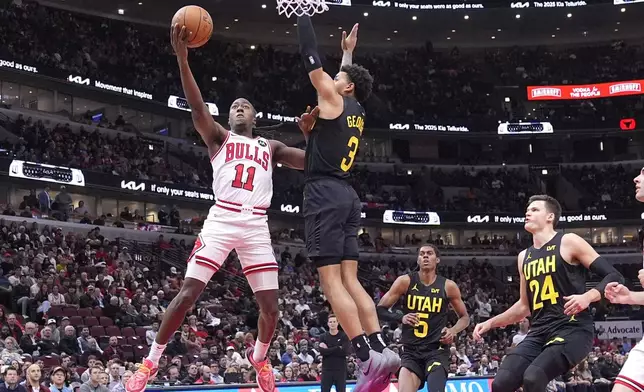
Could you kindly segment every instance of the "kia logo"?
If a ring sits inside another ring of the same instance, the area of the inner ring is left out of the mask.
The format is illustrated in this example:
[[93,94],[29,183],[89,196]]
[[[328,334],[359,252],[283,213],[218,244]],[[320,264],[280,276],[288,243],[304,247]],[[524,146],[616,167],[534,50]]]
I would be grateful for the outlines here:
[[90,79],[88,78],[82,78],[81,76],[77,76],[69,75],[68,77],[68,81],[74,83],[82,85],[86,85],[89,86],[90,84]]
[[285,212],[298,214],[300,211],[299,205],[294,207],[291,205],[286,205],[282,204],[280,210],[281,208],[281,212]]
[[145,183],[142,183],[138,184],[134,181],[131,181],[127,182],[123,179],[121,182],[121,188],[136,191],[145,191],[146,185],[145,187]]
[[624,119],[620,120],[620,129],[623,130],[634,130],[636,127],[636,120],[634,119]]
[[468,216],[467,218],[467,222],[470,223],[489,223],[489,215],[482,217],[480,215],[476,215],[474,216]]

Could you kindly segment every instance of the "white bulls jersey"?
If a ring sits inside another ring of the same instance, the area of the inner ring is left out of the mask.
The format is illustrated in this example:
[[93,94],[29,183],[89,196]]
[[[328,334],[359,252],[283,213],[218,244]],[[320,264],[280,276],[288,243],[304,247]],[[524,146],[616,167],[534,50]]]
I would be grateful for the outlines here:
[[260,137],[252,139],[229,131],[227,136],[219,151],[211,159],[213,171],[213,190],[218,206],[226,209],[239,210],[243,209],[252,213],[254,209],[265,212],[270,205],[273,193],[272,175],[273,169],[271,148],[268,140]]

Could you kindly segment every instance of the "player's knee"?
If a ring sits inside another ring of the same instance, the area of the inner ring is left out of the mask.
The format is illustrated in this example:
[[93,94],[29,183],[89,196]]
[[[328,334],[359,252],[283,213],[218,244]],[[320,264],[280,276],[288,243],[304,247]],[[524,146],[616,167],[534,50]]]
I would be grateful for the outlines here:
[[202,288],[194,287],[189,286],[184,284],[173,302],[181,309],[187,309],[194,305],[202,291]]
[[492,392],[514,392],[514,388],[512,386],[518,384],[513,380],[518,377],[511,372],[505,370],[499,370],[492,383]]
[[545,391],[549,379],[545,372],[540,367],[531,365],[525,370],[523,377],[523,384],[525,392],[541,392]]

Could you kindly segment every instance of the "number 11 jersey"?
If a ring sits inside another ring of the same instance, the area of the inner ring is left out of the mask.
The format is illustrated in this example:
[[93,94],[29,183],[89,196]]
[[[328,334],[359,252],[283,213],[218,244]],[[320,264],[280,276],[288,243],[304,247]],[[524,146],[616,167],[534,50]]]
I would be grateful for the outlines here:
[[530,247],[526,251],[522,266],[523,275],[526,280],[526,286],[532,318],[531,325],[531,331],[539,331],[550,332],[566,325],[582,325],[591,329],[593,325],[592,316],[588,308],[574,316],[569,316],[564,313],[565,297],[573,295],[582,294],[586,291],[586,276],[588,272],[584,266],[580,264],[574,265],[567,262],[561,255],[561,240],[564,234],[558,232],[552,239],[540,248]]
[[270,206],[273,193],[272,175],[273,171],[272,154],[270,144],[268,140],[260,137],[250,138],[229,131],[224,143],[211,159],[211,163],[213,171],[213,190],[218,207],[237,212],[241,212],[243,210],[251,215],[265,215],[265,210]]

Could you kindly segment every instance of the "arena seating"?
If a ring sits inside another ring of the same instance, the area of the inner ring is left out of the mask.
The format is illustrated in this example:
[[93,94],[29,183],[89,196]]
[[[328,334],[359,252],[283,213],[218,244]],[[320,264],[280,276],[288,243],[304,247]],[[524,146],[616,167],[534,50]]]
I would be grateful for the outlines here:
[[[37,224],[28,225],[2,220],[0,224],[0,257],[4,271],[0,286],[13,288],[0,294],[3,311],[0,315],[0,333],[3,337],[23,337],[31,323],[36,323],[35,348],[24,343],[15,363],[23,370],[31,363],[40,361],[45,370],[62,364],[68,370],[71,381],[80,381],[89,363],[97,360],[109,365],[116,362],[130,369],[147,353],[148,344],[165,307],[178,290],[182,271],[170,270],[161,259],[150,261],[162,267],[148,268],[149,262],[135,262],[126,248],[133,243],[117,238],[101,238],[100,244],[86,246],[85,235]],[[244,358],[225,356],[230,350],[243,355],[247,331],[256,325],[257,313],[234,252],[199,300],[199,307],[191,312],[184,327],[181,343],[168,350],[167,363],[179,361],[181,384],[199,384],[204,382],[190,373],[190,365],[198,361],[219,369],[212,381],[222,384],[228,372],[241,372],[245,381],[252,380],[252,369]],[[277,245],[283,283],[281,302],[284,308],[275,345],[275,355],[271,359],[282,381],[319,380],[319,355],[316,338],[324,331],[328,312],[318,288],[316,275],[295,241],[292,246]],[[458,281],[473,322],[467,333],[462,333],[456,345],[458,352],[451,359],[458,369],[455,374],[492,374],[509,346],[513,328],[489,334],[485,344],[474,343],[469,336],[475,322],[505,309],[517,299],[517,285],[507,286],[501,281],[503,271],[516,277],[516,271],[473,259],[441,268],[441,273]],[[414,263],[372,258],[361,265],[360,276],[376,302],[396,277],[412,270]],[[299,350],[304,340],[309,341],[309,352],[315,360],[301,375],[298,371],[304,357]],[[631,307],[616,307],[602,310],[595,317],[628,314]],[[398,348],[399,326],[386,327],[388,343]],[[46,327],[59,329],[53,343],[42,333]],[[187,248],[164,248],[176,257],[185,257]],[[638,266],[629,264],[617,266],[626,274]],[[18,326],[11,330],[10,311],[17,315]],[[159,380],[167,380],[169,369],[166,364],[161,373]],[[482,366],[483,355],[489,359],[493,366]],[[10,357],[13,352],[5,348],[0,355]],[[597,378],[601,377],[601,365],[597,367]],[[293,346],[293,358],[286,355]],[[55,349],[46,352],[52,344]]]
[[[610,104],[597,100],[590,106],[572,102],[564,107],[545,105],[537,112],[527,111],[519,98],[510,109],[501,109],[497,102],[504,97],[495,93],[495,86],[590,83],[637,79],[643,58],[641,45],[618,43],[562,50],[517,48],[488,50],[484,52],[464,53],[457,48],[444,52],[434,50],[430,44],[423,47],[406,49],[398,53],[363,53],[355,60],[371,69],[376,81],[374,97],[366,107],[373,114],[371,124],[387,125],[391,121],[476,123],[482,128],[495,129],[496,120],[524,119],[529,114],[551,121],[557,126],[606,126],[624,114],[630,117],[643,111],[637,100],[625,98],[611,99]],[[152,91],[155,96],[181,95],[176,63],[173,58],[165,29],[152,29],[115,20],[101,19],[42,6],[35,2],[24,1],[22,7],[11,4],[0,15],[0,40],[13,43],[0,49],[0,53],[5,58],[85,76],[117,85],[127,81],[128,85],[143,91]],[[253,97],[254,104],[263,110],[294,116],[300,114],[306,105],[313,102],[315,97],[302,65],[299,54],[262,46],[252,50],[236,43],[213,41],[203,50],[196,50],[191,57],[192,66],[205,97],[209,102],[229,103],[239,96]],[[327,57],[326,68],[331,72],[337,71],[340,53],[334,53]],[[85,32],[70,39],[63,32],[77,30]],[[217,76],[217,83],[211,81],[212,76]]]

